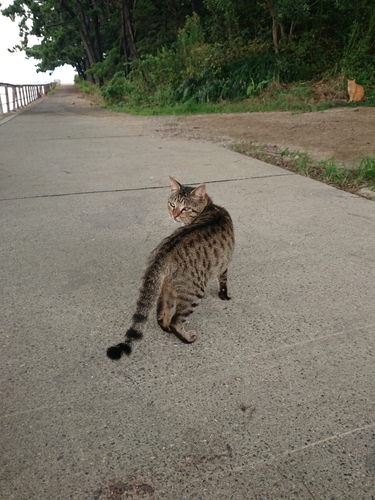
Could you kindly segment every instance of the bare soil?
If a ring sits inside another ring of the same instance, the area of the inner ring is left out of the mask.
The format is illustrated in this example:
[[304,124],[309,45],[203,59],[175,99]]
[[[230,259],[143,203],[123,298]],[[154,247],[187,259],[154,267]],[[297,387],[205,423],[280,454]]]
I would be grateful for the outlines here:
[[[306,152],[315,160],[327,160],[334,157],[337,163],[343,163],[348,167],[357,165],[364,156],[375,157],[375,107],[345,107],[306,113],[280,112],[231,113],[182,116],[143,117],[117,113],[117,121],[132,127],[140,133],[148,133],[162,137],[215,142],[228,148],[240,142],[261,148],[265,152],[276,158],[284,150]],[[78,97],[81,106],[85,100],[87,105],[92,106],[98,104],[78,92]],[[324,92],[321,97],[326,99]],[[345,96],[342,92],[339,97]]]
[[228,146],[240,141],[260,146],[274,155],[288,148],[291,151],[308,152],[315,160],[326,160],[334,157],[338,163],[345,163],[348,167],[359,162],[363,156],[375,156],[375,107],[359,107],[357,108],[339,108],[316,112],[304,113],[281,112],[198,115],[179,117],[162,117],[152,118],[149,124],[156,134],[165,137],[210,141]]

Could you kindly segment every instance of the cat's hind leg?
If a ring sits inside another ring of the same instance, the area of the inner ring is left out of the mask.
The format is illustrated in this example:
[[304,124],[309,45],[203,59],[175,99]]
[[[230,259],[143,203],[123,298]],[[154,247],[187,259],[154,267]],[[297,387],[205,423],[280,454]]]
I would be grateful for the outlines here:
[[180,297],[177,301],[176,311],[171,321],[170,326],[170,331],[174,333],[178,338],[184,342],[188,343],[192,343],[197,339],[197,335],[196,331],[192,330],[187,330],[183,327],[186,320],[191,314],[198,305],[203,297],[203,296],[184,297]]
[[218,284],[218,294],[220,299],[223,300],[230,300],[232,296],[228,293],[227,286],[227,269],[217,278]]
[[166,280],[165,280],[162,286],[161,292],[157,304],[157,320],[159,325],[163,330],[167,332],[171,332],[170,326],[171,320],[174,315],[176,311],[176,293]]

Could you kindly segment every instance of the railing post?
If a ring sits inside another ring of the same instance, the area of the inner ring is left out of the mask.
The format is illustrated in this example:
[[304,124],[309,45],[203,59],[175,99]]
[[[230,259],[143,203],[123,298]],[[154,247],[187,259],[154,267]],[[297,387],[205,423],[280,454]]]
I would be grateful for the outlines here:
[[20,90],[18,86],[16,86],[15,89],[16,93],[17,105],[17,109],[21,108],[22,107],[22,103],[20,94]]
[[6,84],[5,88],[6,96],[7,112],[8,114],[10,111],[9,96],[8,90],[8,86]]
[[14,88],[15,89],[16,103],[16,109],[18,110],[21,106],[19,91],[19,89],[16,85]]
[[27,105],[25,95],[25,88],[26,87],[22,86],[22,91],[24,106],[25,106]]
[[12,86],[12,110],[15,110],[16,108],[16,90],[14,86]]
[[46,95],[49,91],[51,89],[55,87],[55,82],[54,83],[27,85],[20,85],[0,83],[0,87],[4,89],[3,94],[5,98],[0,95],[0,115],[4,113],[8,113],[27,106],[30,103]]

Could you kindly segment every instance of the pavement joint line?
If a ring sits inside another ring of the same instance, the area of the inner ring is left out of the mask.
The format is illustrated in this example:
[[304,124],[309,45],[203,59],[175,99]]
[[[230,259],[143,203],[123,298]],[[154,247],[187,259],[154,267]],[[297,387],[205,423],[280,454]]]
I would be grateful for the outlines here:
[[[110,190],[100,190],[65,193],[49,194],[20,197],[6,198],[0,199],[0,202],[8,201],[12,201],[34,199],[46,198],[61,197],[74,196],[96,194],[127,192],[142,191],[147,190],[162,189],[169,188],[169,185],[164,185],[162,186],[155,186],[135,188],[114,189]],[[193,186],[193,185],[208,184],[250,180],[270,178],[277,177],[282,177],[286,176],[295,175],[294,173],[284,173],[280,174],[274,174],[270,175],[249,177],[241,178],[227,179],[206,181],[198,183],[196,182],[186,184]]]
[[324,447],[326,443],[328,443],[337,439],[341,439],[354,434],[370,430],[375,427],[375,423],[371,421],[371,423],[355,428],[343,432],[330,435],[323,439],[292,449],[288,449],[281,453],[269,453],[269,456],[264,460],[260,459],[255,461],[250,462],[244,465],[240,465],[232,467],[232,472],[241,472],[244,470],[261,466],[265,463],[269,463],[297,453],[303,452],[307,449],[313,448],[321,445]]
[[[262,356],[266,356],[285,351],[291,350],[312,344],[323,343],[344,335],[352,335],[364,331],[373,331],[375,324],[370,324],[351,328],[347,330],[343,329],[336,332],[332,332],[313,338],[306,339],[290,344],[281,345],[272,349],[266,349],[261,351],[253,352],[240,360],[236,359],[236,365],[230,365],[227,370],[223,370],[223,373],[232,373],[239,370],[242,365],[250,362],[254,362],[254,358],[262,358]],[[204,366],[204,372],[211,371],[221,366],[217,361],[212,363],[206,363]],[[179,374],[175,373],[169,373],[164,377],[160,377],[161,380],[166,379],[171,379],[177,376]]]
[[[310,339],[303,340],[296,343],[278,347],[274,349],[268,349],[260,352],[256,352],[241,360],[236,360],[236,365],[231,364],[223,373],[228,374],[232,374],[236,372],[240,369],[240,365],[249,363],[252,358],[271,354],[279,351],[302,346],[313,342],[324,341],[337,336],[348,334],[352,334],[360,332],[364,330],[373,330],[375,323],[362,326],[354,327],[348,330],[341,330],[337,332],[333,332],[326,335]],[[8,419],[20,414],[25,414],[42,411],[52,407],[52,404],[45,404],[38,407],[29,408],[22,410],[13,411],[8,413],[0,414],[0,421]],[[204,372],[212,370],[222,365],[216,363],[204,364]],[[73,404],[77,401],[73,398],[68,398],[57,403],[61,406]],[[165,380],[170,379],[176,376],[176,373],[169,373],[163,377],[160,377],[161,380]],[[326,441],[337,438],[339,436],[335,435],[324,439],[321,441]],[[103,381],[107,381],[111,379],[113,375],[109,375],[103,378]],[[114,404],[119,404],[122,399],[122,397],[113,401]],[[310,447],[315,443],[311,443],[300,448]],[[152,374],[154,370],[150,369],[148,373]],[[355,431],[351,430],[346,432],[348,434]],[[299,451],[298,449],[290,451],[293,452]],[[375,426],[375,422],[370,424]]]
[[[143,134],[128,134],[130,135],[107,136],[98,136],[76,137],[68,136],[64,137],[48,138],[29,139],[25,139],[24,142],[40,142],[68,140],[83,140],[102,139],[123,138],[146,137],[148,137]],[[4,142],[10,143],[14,142],[18,143],[20,141],[16,140],[8,140]]]

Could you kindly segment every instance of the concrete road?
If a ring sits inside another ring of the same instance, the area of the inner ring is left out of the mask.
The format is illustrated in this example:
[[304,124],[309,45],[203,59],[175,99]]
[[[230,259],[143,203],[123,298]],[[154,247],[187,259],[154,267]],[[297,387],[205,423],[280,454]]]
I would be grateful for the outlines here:
[[[134,125],[134,119],[84,105],[72,87],[62,87],[54,94],[0,126],[1,220],[1,499],[12,500],[230,499],[373,500],[375,496],[375,301],[374,285],[375,203],[210,144],[156,138]],[[168,174],[185,183],[207,183],[208,193],[231,212],[236,230],[236,250],[229,273],[229,286],[234,298],[228,303],[218,300],[214,282],[209,286],[206,297],[189,322],[198,333],[198,341],[188,346],[160,330],[153,314],[143,341],[136,344],[132,356],[113,363],[105,355],[106,347],[121,340],[132,314],[145,261],[151,250],[176,227],[167,215]]]

